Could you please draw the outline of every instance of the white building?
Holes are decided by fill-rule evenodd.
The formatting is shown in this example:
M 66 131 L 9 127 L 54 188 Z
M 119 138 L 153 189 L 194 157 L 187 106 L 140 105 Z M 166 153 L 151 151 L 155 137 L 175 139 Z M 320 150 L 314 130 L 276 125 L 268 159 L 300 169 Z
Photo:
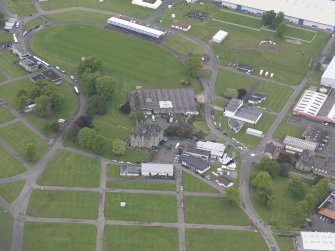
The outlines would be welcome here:
M 235 98 L 232 98 L 227 106 L 225 107 L 224 112 L 224 116 L 234 119 L 253 124 L 256 124 L 262 116 L 262 112 L 259 110 L 255 108 L 251 107 L 244 107 L 243 105 L 243 101 Z
M 326 69 L 321 78 L 321 85 L 327 86 L 333 88 L 335 88 L 335 55 L 334 57 Z
M 147 1 L 139 0 L 132 0 L 132 4 L 153 9 L 157 9 L 162 3 L 162 1 L 160 0 L 156 0 L 156 1 L 152 3 Z
M 228 36 L 228 32 L 222 31 L 224 30 L 220 30 L 212 37 L 212 41 L 216 43 L 220 43 Z
M 200 150 L 208 151 L 211 153 L 211 157 L 214 158 L 222 158 L 224 154 L 225 148 L 224 144 L 220 143 L 213 142 L 209 141 L 203 142 L 205 141 L 198 141 L 196 144 L 196 148 Z
M 327 232 L 301 232 L 299 237 L 298 235 L 297 240 L 297 247 L 298 251 L 334 251 L 335 249 L 335 233 Z
M 189 31 L 191 29 L 191 25 L 183 23 L 181 23 L 177 21 L 173 21 L 171 25 L 172 28 L 174 28 L 185 31 Z
M 247 128 L 246 133 L 246 134 L 254 136 L 261 138 L 264 137 L 264 133 L 261 131 L 251 128 Z
M 317 2 L 314 0 L 252 0 L 254 1 L 246 0 L 216 0 L 223 3 L 221 4 L 226 7 L 231 9 L 262 16 L 265 11 L 274 10 L 276 13 L 281 11 L 285 13 L 285 20 L 292 23 L 321 29 L 333 32 L 335 31 L 335 1 L 325 0 L 318 0 Z
M 141 166 L 141 174 L 144 176 L 173 176 L 174 172 L 173 164 L 168 164 L 150 163 L 142 163 Z

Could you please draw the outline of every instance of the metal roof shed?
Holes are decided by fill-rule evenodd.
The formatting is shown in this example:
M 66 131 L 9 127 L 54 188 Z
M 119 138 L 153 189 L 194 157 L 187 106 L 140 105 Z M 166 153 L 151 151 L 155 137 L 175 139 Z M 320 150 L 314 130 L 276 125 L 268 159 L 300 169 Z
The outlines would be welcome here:
M 212 40 L 213 42 L 220 43 L 228 36 L 228 32 L 222 31 L 224 30 L 220 30 L 213 36 Z

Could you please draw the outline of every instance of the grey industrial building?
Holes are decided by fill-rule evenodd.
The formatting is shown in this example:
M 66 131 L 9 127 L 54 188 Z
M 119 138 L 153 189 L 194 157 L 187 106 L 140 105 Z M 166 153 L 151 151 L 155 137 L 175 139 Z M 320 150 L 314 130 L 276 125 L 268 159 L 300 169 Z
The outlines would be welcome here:
M 202 159 L 191 156 L 183 155 L 181 158 L 181 164 L 185 167 L 196 173 L 202 174 L 208 170 L 209 170 L 210 167 L 210 163 L 209 162 Z
M 194 157 L 202 159 L 207 161 L 210 157 L 210 151 L 203 150 L 195 148 L 195 145 L 194 147 L 188 146 L 187 147 L 185 151 L 185 154 L 187 154 Z
M 23 67 L 24 69 L 30 73 L 35 71 L 39 69 L 40 67 L 40 63 L 35 59 L 31 56 L 24 58 L 19 61 L 19 65 Z
M 292 153 L 302 153 L 304 149 L 305 150 L 315 151 L 317 149 L 318 143 L 313 142 L 298 138 L 297 138 L 290 136 L 286 136 L 283 142 L 286 151 Z
M 259 110 L 255 108 L 251 107 L 247 107 L 243 106 L 243 101 L 239 99 L 233 98 L 232 98 L 225 108 L 224 111 L 224 115 L 227 117 L 231 118 L 245 122 L 253 124 L 256 124 L 262 116 L 262 112 Z

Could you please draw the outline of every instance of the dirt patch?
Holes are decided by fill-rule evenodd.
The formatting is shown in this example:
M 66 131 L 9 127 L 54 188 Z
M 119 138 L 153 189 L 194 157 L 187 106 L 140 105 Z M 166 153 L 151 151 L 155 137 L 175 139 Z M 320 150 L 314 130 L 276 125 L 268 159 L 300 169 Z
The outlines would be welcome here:
M 260 41 L 259 46 L 260 48 L 265 49 L 273 49 L 278 50 L 279 48 L 278 44 L 275 42 L 271 40 L 262 40 L 264 41 Z
M 302 41 L 295 39 L 286 39 L 286 42 L 297 45 L 301 45 L 302 43 Z

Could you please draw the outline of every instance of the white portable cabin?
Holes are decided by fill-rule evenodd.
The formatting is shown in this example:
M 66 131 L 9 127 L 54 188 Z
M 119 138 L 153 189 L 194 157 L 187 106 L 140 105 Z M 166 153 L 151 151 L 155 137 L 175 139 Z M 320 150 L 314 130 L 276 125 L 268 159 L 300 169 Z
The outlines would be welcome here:
M 246 133 L 246 134 L 254 136 L 261 138 L 264 137 L 264 133 L 261 131 L 250 128 L 247 128 Z
M 220 30 L 212 37 L 212 41 L 216 43 L 220 43 L 228 36 L 228 32 L 222 31 L 224 30 Z

